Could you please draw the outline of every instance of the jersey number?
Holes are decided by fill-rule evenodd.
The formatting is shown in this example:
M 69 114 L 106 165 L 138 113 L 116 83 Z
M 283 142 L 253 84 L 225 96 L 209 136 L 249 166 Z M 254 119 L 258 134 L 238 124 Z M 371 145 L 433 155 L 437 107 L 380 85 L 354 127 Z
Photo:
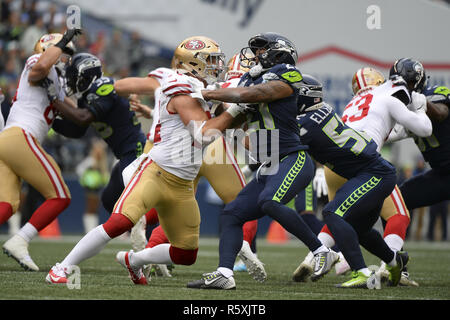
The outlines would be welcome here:
M 347 120 L 350 122 L 358 121 L 367 116 L 368 112 L 369 112 L 370 104 L 373 98 L 373 94 L 367 94 L 362 96 L 357 100 L 352 102 L 347 105 L 344 110 L 354 105 L 358 107 L 358 109 L 362 112 L 358 115 L 353 115 L 349 117 L 347 115 L 343 115 L 342 120 L 345 124 Z
M 55 108 L 54 108 L 52 104 L 50 104 L 44 111 L 44 117 L 48 125 L 51 125 L 54 119 L 55 119 L 56 113 L 57 113 Z
M 361 153 L 367 145 L 367 142 L 371 140 L 369 137 L 364 137 L 364 133 L 359 133 L 353 129 L 349 128 L 343 130 L 339 133 L 335 130 L 339 127 L 344 125 L 341 119 L 335 116 L 334 115 L 322 129 L 332 141 L 336 144 L 341 148 L 351 139 L 355 140 L 354 144 L 350 149 L 353 153 L 357 155 Z

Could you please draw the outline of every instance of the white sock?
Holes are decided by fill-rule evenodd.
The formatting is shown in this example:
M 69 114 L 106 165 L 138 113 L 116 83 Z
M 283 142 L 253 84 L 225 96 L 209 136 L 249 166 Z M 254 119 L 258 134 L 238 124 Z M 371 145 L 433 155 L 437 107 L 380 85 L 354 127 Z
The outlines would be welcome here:
M 234 275 L 233 270 L 223 267 L 220 267 L 216 270 L 218 271 L 224 276 L 227 278 L 229 278 L 233 276 Z
M 394 253 L 394 257 L 392 261 L 387 264 L 391 267 L 395 267 L 397 264 L 396 258 L 396 254 L 397 254 L 395 250 Z
M 369 277 L 371 275 L 371 271 L 366 267 L 367 268 L 363 268 L 356 271 L 361 272 L 364 274 L 364 275 Z
M 102 224 L 95 228 L 86 234 L 76 245 L 72 250 L 61 263 L 61 265 L 66 266 L 78 265 L 81 262 L 98 254 L 111 239 L 104 229 Z
M 130 264 L 137 267 L 140 267 L 147 264 L 169 264 L 173 263 L 172 258 L 171 260 L 169 249 L 171 245 L 167 243 L 157 245 L 151 248 L 146 248 L 138 252 L 134 252 L 130 257 Z
M 311 253 L 313 253 L 313 255 L 315 255 L 322 252 L 326 252 L 330 251 L 329 248 L 328 249 L 325 245 L 321 244 L 323 245 L 317 249 Z
M 404 241 L 399 235 L 395 234 L 388 234 L 388 235 L 384 237 L 384 239 L 387 244 L 394 252 L 399 251 L 400 251 L 403 246 L 404 242 Z
M 38 235 L 38 231 L 33 225 L 28 222 L 19 230 L 19 231 L 17 234 L 22 237 L 25 241 L 29 242 L 35 237 Z
M 15 213 L 9 218 L 8 223 L 8 234 L 12 236 L 18 233 L 20 229 L 21 213 L 18 211 Z
M 93 229 L 98 226 L 99 222 L 98 215 L 95 213 L 85 213 L 83 216 L 83 224 L 85 232 L 86 233 L 87 233 Z
M 326 247 L 330 248 L 334 246 L 336 244 L 334 238 L 327 233 L 323 232 L 321 232 L 318 234 L 318 238 Z

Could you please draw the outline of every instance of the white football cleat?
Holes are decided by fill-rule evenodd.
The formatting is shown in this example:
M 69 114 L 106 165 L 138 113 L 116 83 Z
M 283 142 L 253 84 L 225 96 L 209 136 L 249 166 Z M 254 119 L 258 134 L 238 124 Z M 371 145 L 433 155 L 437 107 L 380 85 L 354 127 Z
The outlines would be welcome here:
M 247 241 L 243 241 L 243 244 L 240 251 L 239 250 L 238 256 L 244 263 L 247 268 L 248 272 L 253 278 L 255 280 L 259 282 L 263 282 L 267 279 L 267 274 L 264 268 L 264 265 L 251 250 L 251 249 Z
M 335 268 L 336 275 L 343 275 L 350 271 L 351 269 L 348 263 L 342 253 L 343 252 L 340 252 L 338 253 L 339 257 L 339 261 L 336 263 Z
M 297 268 L 294 272 L 292 277 L 293 281 L 298 282 L 306 282 L 310 276 L 313 272 L 314 268 L 314 256 L 312 252 L 310 251 L 305 258 Z
M 140 268 L 132 267 L 130 263 L 130 257 L 133 253 L 132 249 L 131 251 L 127 252 L 125 251 L 121 251 L 117 253 L 116 258 L 117 262 L 119 263 L 127 269 L 129 273 L 130 278 L 134 284 L 145 285 L 147 284 L 146 276 L 143 273 L 142 268 Z
M 134 253 L 143 250 L 146 246 L 147 242 L 146 233 L 146 218 L 144 214 L 138 221 L 131 230 L 130 235 L 131 242 Z
M 66 268 L 57 263 L 55 266 L 53 266 L 49 272 L 46 277 L 46 282 L 52 284 L 65 284 L 68 282 Z
M 3 247 L 3 251 L 7 256 L 11 257 L 17 261 L 25 270 L 30 271 L 39 271 L 39 268 L 34 262 L 31 258 L 28 251 L 28 242 L 17 234 L 4 243 Z
M 312 281 L 316 281 L 320 279 L 329 272 L 332 268 L 339 260 L 339 255 L 334 251 L 330 249 L 326 252 L 321 252 L 315 255 L 314 258 L 315 262 L 314 263 L 314 271 L 312 275 L 311 274 L 311 279 Z

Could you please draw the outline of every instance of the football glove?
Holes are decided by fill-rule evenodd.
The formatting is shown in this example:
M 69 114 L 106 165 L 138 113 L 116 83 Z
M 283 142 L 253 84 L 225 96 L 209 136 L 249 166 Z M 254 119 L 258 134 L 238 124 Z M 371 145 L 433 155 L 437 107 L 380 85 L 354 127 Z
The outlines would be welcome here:
M 256 104 L 241 104 L 237 103 L 239 104 L 231 104 L 231 106 L 225 110 L 234 118 L 236 117 L 240 114 L 246 114 L 250 113 L 255 112 L 257 111 L 258 105 Z
M 427 100 L 425 96 L 425 95 L 413 91 L 411 95 L 411 102 L 408 106 L 411 111 L 416 112 L 426 112 L 427 110 Z
M 47 78 L 45 78 L 41 81 L 40 85 L 45 89 L 46 89 L 48 98 L 50 102 L 52 102 L 57 99 L 58 99 L 58 91 L 54 83 L 51 79 Z
M 328 194 L 328 190 L 323 167 L 322 169 L 321 167 L 316 169 L 315 175 L 313 179 L 313 187 L 316 192 L 317 197 L 319 198 Z
M 58 47 L 62 50 L 64 50 L 64 49 L 71 40 L 76 36 L 82 34 L 82 30 L 81 29 L 77 29 L 73 28 L 75 29 L 69 29 L 65 31 L 62 38 L 59 42 L 54 45 Z

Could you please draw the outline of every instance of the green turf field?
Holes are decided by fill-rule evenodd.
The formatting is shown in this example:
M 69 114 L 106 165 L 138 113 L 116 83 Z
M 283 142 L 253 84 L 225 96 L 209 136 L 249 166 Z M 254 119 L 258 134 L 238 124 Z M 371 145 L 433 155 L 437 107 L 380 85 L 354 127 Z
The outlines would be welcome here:
M 333 288 L 335 284 L 345 281 L 350 276 L 336 276 L 333 271 L 323 279 L 315 283 L 293 283 L 290 276 L 307 252 L 306 247 L 297 240 L 292 240 L 285 244 L 270 244 L 261 238 L 258 242 L 258 255 L 265 265 L 269 278 L 263 283 L 257 283 L 246 273 L 235 273 L 237 289 L 232 291 L 198 290 L 186 288 L 187 282 L 199 278 L 202 273 L 215 270 L 218 262 L 218 239 L 201 238 L 200 247 L 197 262 L 192 266 L 175 266 L 172 278 L 152 277 L 148 286 L 134 286 L 128 278 L 127 271 L 114 260 L 117 251 L 131 248 L 128 240 L 114 240 L 106 246 L 100 254 L 86 261 L 81 264 L 81 289 L 69 289 L 65 286 L 49 286 L 44 279 L 51 266 L 65 257 L 80 237 L 74 236 L 55 240 L 35 239 L 30 246 L 30 254 L 42 271 L 36 272 L 26 272 L 12 259 L 3 254 L 0 255 L 0 281 L 1 285 L 0 300 L 66 300 L 112 300 L 262 300 L 419 300 L 450 300 L 450 242 L 407 242 L 406 246 L 411 257 L 409 270 L 413 279 L 420 283 L 420 287 L 384 287 L 380 290 L 346 289 Z M 364 255 L 368 265 L 380 264 L 378 260 L 364 251 Z M 4 243 L 8 237 L 2 235 L 0 239 L 0 243 Z

